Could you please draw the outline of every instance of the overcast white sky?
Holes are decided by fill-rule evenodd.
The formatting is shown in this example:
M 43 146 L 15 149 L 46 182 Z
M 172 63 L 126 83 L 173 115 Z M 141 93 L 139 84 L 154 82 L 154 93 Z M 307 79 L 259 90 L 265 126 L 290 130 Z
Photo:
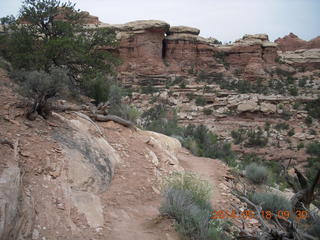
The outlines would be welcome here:
M 88 11 L 93 15 L 98 16 L 102 22 L 114 24 L 117 23 L 125 23 L 130 21 L 150 19 L 163 20 L 167 22 L 171 25 L 183 25 L 195 27 L 201 30 L 200 35 L 206 37 L 213 37 L 224 42 L 233 41 L 241 37 L 245 34 L 264 33 L 268 34 L 271 40 L 281 37 L 291 32 L 295 33 L 302 39 L 309 40 L 320 35 L 320 0 L 74 0 L 76 7 L 82 10 Z M 10 14 L 17 15 L 19 9 L 21 5 L 22 1 L 18 0 L 0 0 L 0 17 Z

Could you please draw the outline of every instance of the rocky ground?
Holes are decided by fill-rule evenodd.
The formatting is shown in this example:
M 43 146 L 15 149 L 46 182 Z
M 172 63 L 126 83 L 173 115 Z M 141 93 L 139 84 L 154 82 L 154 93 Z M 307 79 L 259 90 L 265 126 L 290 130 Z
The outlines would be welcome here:
M 320 82 L 319 71 L 311 73 L 292 75 L 298 79 L 304 79 L 304 77 L 312 75 L 312 82 L 302 87 L 297 86 L 298 96 L 292 96 L 289 94 L 270 93 L 266 94 L 248 93 L 241 94 L 237 89 L 228 90 L 222 89 L 220 85 L 215 83 L 211 84 L 200 82 L 193 78 L 184 79 L 184 85 L 178 84 L 168 87 L 161 85 L 155 86 L 155 93 L 147 94 L 133 93 L 132 98 L 127 98 L 127 102 L 135 106 L 144 111 L 162 103 L 173 109 L 177 109 L 179 122 L 183 125 L 194 124 L 203 124 L 208 127 L 221 138 L 232 142 L 231 132 L 241 129 L 257 129 L 260 127 L 263 131 L 264 136 L 268 137 L 268 144 L 260 148 L 246 148 L 241 145 L 234 145 L 233 149 L 238 152 L 246 153 L 250 152 L 254 152 L 262 156 L 268 160 L 272 160 L 285 162 L 290 159 L 295 160 L 297 164 L 306 160 L 307 156 L 304 149 L 298 149 L 297 146 L 302 143 L 306 145 L 310 142 L 318 139 L 319 130 L 320 124 L 315 118 L 311 125 L 306 124 L 307 112 L 304 108 L 305 104 L 318 98 Z M 281 154 L 274 152 L 280 150 Z M 283 125 L 284 129 L 280 127 Z
M 161 201 L 161 185 L 165 177 L 171 172 L 185 170 L 197 173 L 210 182 L 214 189 L 212 201 L 216 209 L 241 207 L 240 201 L 230 195 L 230 176 L 229 169 L 222 161 L 196 157 L 190 154 L 176 139 L 152 132 L 130 129 L 112 122 L 93 124 L 80 113 L 71 112 L 55 113 L 47 120 L 38 117 L 35 121 L 27 121 L 24 115 L 24 109 L 19 106 L 21 102 L 10 79 L 1 70 L 1 77 L 0 138 L 15 143 L 14 150 L 10 145 L 0 144 L 1 159 L 0 166 L 1 207 L 1 232 L 5 239 L 13 238 L 36 239 L 171 239 L 181 239 L 174 229 L 173 221 L 159 217 L 158 207 Z M 258 225 L 256 222 L 247 222 L 249 230 Z

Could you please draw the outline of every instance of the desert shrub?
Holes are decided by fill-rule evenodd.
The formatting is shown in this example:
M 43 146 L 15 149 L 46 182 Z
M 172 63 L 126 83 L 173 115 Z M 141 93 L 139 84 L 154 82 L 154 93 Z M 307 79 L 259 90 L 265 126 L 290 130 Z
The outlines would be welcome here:
M 216 141 L 218 142 L 214 143 L 207 147 L 206 151 L 204 152 L 204 156 L 212 158 L 215 158 L 223 160 L 227 162 L 227 164 L 235 164 L 233 163 L 234 157 L 234 153 L 231 148 L 231 144 L 229 142 L 223 141 Z
M 5 70 L 10 72 L 11 70 L 12 72 L 12 65 L 1 56 L 0 57 L 0 68 L 5 69 Z
M 291 77 L 292 77 L 293 73 L 282 69 L 281 68 L 277 68 L 276 71 L 277 75 L 279 75 L 281 77 L 288 77 L 286 78 Z
M 292 136 L 296 133 L 295 132 L 294 128 L 291 128 L 288 132 L 288 136 Z
M 289 129 L 289 125 L 287 123 L 283 122 L 276 124 L 274 128 L 279 131 L 284 130 L 288 130 Z
M 211 115 L 213 111 L 213 110 L 208 108 L 204 108 L 203 111 L 204 114 L 207 115 Z
M 320 119 L 320 97 L 318 97 L 318 99 L 311 101 L 306 104 L 306 110 L 307 110 L 309 115 L 314 118 Z
M 320 216 L 315 214 L 314 214 L 312 222 L 309 224 L 308 233 L 312 235 L 312 236 L 319 237 L 320 235 Z
M 231 135 L 234 141 L 234 145 L 235 143 L 236 145 L 242 143 L 246 138 L 247 140 L 247 130 L 242 128 L 241 128 L 237 130 L 232 130 Z
M 108 96 L 109 102 L 109 110 L 108 108 L 109 114 L 110 114 L 118 116 L 122 118 L 130 121 L 134 123 L 137 123 L 137 121 L 141 115 L 140 111 L 136 108 L 132 106 L 122 103 L 122 98 L 125 94 L 126 96 L 126 91 L 122 88 L 119 86 L 115 85 L 111 85 Z
M 268 132 L 269 132 L 271 125 L 272 124 L 268 121 L 266 122 L 265 123 L 264 130 Z
M 207 80 L 208 76 L 204 71 L 200 71 L 197 75 L 196 80 L 196 82 L 205 82 Z
M 190 93 L 187 93 L 186 96 L 189 100 L 190 101 L 194 99 L 194 94 Z
M 281 115 L 281 118 L 287 121 L 291 118 L 292 114 L 292 113 L 286 110 L 284 110 Z
M 262 147 L 266 146 L 268 142 L 268 138 L 264 136 L 263 131 L 259 127 L 258 130 L 251 129 L 247 132 L 247 136 L 248 138 L 246 142 L 245 141 L 245 146 L 248 147 Z
M 232 163 L 235 157 L 234 153 L 231 149 L 231 144 L 225 141 L 219 140 L 217 136 L 212 133 L 206 126 L 202 125 L 194 126 L 196 125 L 189 125 L 181 130 L 184 132 L 182 134 L 183 138 L 182 142 L 183 146 L 189 149 L 198 156 L 203 156 L 211 158 L 217 158 L 223 160 L 228 163 Z
M 55 97 L 65 95 L 68 91 L 68 77 L 67 72 L 64 68 L 52 67 L 48 73 L 43 71 L 18 71 L 14 72 L 12 76 L 16 80 L 19 85 L 19 92 L 27 98 L 32 100 L 32 107 L 28 110 L 27 117 L 30 118 L 31 114 L 36 112 L 45 118 L 49 115 L 50 111 L 49 100 Z
M 246 167 L 245 172 L 246 177 L 256 184 L 259 184 L 266 183 L 268 179 L 268 172 L 267 168 L 261 165 L 259 165 L 255 163 L 252 163 Z
M 197 98 L 196 96 L 195 103 L 197 106 L 202 106 L 206 105 L 206 99 L 204 97 L 200 96 L 198 96 Z
M 212 192 L 212 190 L 210 186 L 207 181 L 200 179 L 196 174 L 190 173 L 180 173 L 179 172 L 172 174 L 166 181 L 167 187 L 170 187 L 184 191 L 188 191 L 191 195 L 194 202 L 201 206 L 206 206 L 210 199 Z
M 305 86 L 307 82 L 308 81 L 304 78 L 303 78 L 299 80 L 298 86 L 301 87 L 305 87 Z
M 196 175 L 189 173 L 176 173 L 167 179 L 167 180 L 163 194 L 164 197 L 159 210 L 162 215 L 168 215 L 176 220 L 176 230 L 191 239 L 207 240 L 208 239 L 219 239 L 225 237 L 219 227 L 218 224 L 211 219 L 212 208 L 210 203 L 211 189 L 207 182 L 202 180 Z
M 87 91 L 89 96 L 95 99 L 95 104 L 97 105 L 102 102 L 106 102 L 108 100 L 109 94 L 110 83 L 104 77 L 100 75 L 99 74 L 96 78 L 90 81 L 83 83 L 88 85 L 84 87 Z
M 273 185 L 275 184 L 280 185 L 280 188 L 285 187 L 287 186 L 287 182 L 284 175 L 282 174 L 281 173 L 283 169 L 281 163 L 279 162 L 272 161 L 268 161 L 254 153 L 250 153 L 246 154 L 243 154 L 240 159 L 239 168 L 243 170 L 247 169 L 245 168 L 247 167 L 253 163 L 258 165 L 259 166 L 263 166 L 267 169 L 268 173 L 267 182 L 264 182 L 269 185 Z
M 142 126 L 146 129 L 152 131 L 158 132 L 169 136 L 174 136 L 172 135 L 180 136 L 181 134 L 181 129 L 178 125 L 178 120 L 176 111 L 174 109 L 169 111 L 167 107 L 163 104 L 159 104 L 151 108 L 142 114 L 141 117 L 143 119 L 143 123 Z
M 317 135 L 317 133 L 315 129 L 309 129 L 309 134 L 313 135 Z
M 291 210 L 291 206 L 290 201 L 286 198 L 282 196 L 275 193 L 269 192 L 256 192 L 254 193 L 249 195 L 249 199 L 256 204 L 261 206 L 264 212 L 265 211 L 270 211 L 273 213 L 277 214 L 278 211 L 289 211 Z
M 299 150 L 303 148 L 304 148 L 304 143 L 303 142 L 299 142 L 297 146 L 298 151 Z
M 315 141 L 313 142 L 308 144 L 306 148 L 306 152 L 311 155 L 313 156 L 320 157 L 320 143 L 319 141 Z
M 295 86 L 291 86 L 289 89 L 289 91 L 290 95 L 294 96 L 298 96 L 299 92 L 297 87 Z
M 119 110 L 119 117 L 120 117 L 129 121 L 136 124 L 141 115 L 141 113 L 136 107 L 124 104 L 122 104 Z
M 314 122 L 313 121 L 312 117 L 308 115 L 305 119 L 305 121 L 303 122 L 305 122 L 307 126 L 312 126 L 310 125 Z
M 182 143 L 185 148 L 189 149 L 192 153 L 193 154 L 198 156 L 201 155 L 201 150 L 199 146 L 199 145 L 195 139 L 191 137 L 186 137 L 188 138 L 183 139 Z
M 109 99 L 109 105 L 110 105 L 109 109 L 109 113 L 115 115 L 120 116 L 120 112 L 122 104 L 121 100 L 124 94 L 122 88 L 116 85 L 112 85 L 110 88 L 108 97 Z
M 141 93 L 144 94 L 151 94 L 157 92 L 157 90 L 150 82 L 148 85 L 144 86 L 141 87 Z

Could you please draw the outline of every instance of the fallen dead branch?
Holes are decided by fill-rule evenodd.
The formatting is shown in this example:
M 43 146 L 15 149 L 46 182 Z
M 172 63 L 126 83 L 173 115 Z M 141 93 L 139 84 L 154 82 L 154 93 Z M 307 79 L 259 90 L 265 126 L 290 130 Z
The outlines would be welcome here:
M 93 115 L 92 117 L 94 120 L 102 122 L 113 121 L 126 127 L 135 129 L 136 128 L 132 122 L 124 119 L 120 117 L 113 115 L 105 115 L 95 114 L 97 115 Z

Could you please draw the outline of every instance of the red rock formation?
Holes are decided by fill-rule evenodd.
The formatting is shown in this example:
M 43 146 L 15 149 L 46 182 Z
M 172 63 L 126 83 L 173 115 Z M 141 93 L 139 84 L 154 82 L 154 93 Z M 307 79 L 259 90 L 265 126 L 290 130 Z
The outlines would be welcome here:
M 242 74 L 246 79 L 251 80 L 263 79 L 267 78 L 266 70 L 267 70 L 276 64 L 275 60 L 277 56 L 277 51 L 276 44 L 269 42 L 267 34 L 257 34 L 255 35 L 245 35 L 242 39 L 238 40 L 233 44 L 228 46 L 222 46 L 220 49 L 225 53 L 224 61 L 230 66 L 230 70 L 235 73 Z
M 195 72 L 204 71 L 208 74 L 224 71 L 224 68 L 222 64 L 219 64 L 213 56 L 215 47 L 211 43 L 209 40 L 203 38 L 198 36 L 200 30 L 193 28 L 182 26 L 178 26 L 176 27 L 171 27 L 168 32 L 168 36 L 165 38 L 164 47 L 165 45 L 164 59 L 168 66 L 169 72 L 177 72 L 186 73 L 190 71 Z
M 290 33 L 290 34 L 282 38 L 278 38 L 278 39 L 274 41 L 278 44 L 278 49 L 282 51 L 294 51 L 300 49 L 307 49 L 320 48 L 320 36 L 313 39 L 309 41 L 306 41 L 301 39 L 296 35 L 292 33 Z

